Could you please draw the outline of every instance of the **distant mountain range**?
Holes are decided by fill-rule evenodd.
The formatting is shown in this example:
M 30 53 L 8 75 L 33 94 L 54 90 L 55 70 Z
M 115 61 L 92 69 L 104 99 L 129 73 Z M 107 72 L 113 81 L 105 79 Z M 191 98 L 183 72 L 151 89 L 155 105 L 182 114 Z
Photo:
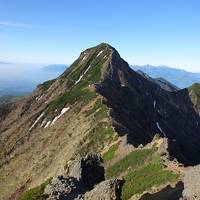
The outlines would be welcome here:
M 9 63 L 1 61 L 0 62 L 0 96 L 6 95 L 13 96 L 21 96 L 29 94 L 35 89 L 37 85 L 42 83 L 47 80 L 56 78 L 58 76 L 66 69 L 66 65 L 57 64 L 38 67 L 39 66 L 27 65 L 23 64 L 23 65 L 13 63 Z M 16 69 L 18 71 L 15 73 Z
M 13 96 L 24 95 L 31 93 L 35 88 L 39 84 L 47 80 L 53 79 L 57 77 L 61 74 L 67 69 L 68 65 L 58 64 L 54 64 L 45 66 L 37 67 L 32 66 L 30 71 L 28 64 L 25 71 L 21 70 L 24 74 L 22 77 L 10 78 L 8 72 L 5 76 L 3 72 L 2 74 L 2 69 L 6 68 L 11 68 L 15 65 L 15 67 L 15 68 L 20 69 L 20 65 L 16 65 L 17 64 L 0 61 L 0 95 L 9 95 Z M 142 66 L 136 65 L 130 65 L 130 67 L 136 71 L 143 72 L 154 79 L 157 79 L 157 82 L 162 83 L 164 78 L 165 85 L 172 86 L 172 91 L 174 87 L 181 88 L 185 88 L 190 86 L 195 83 L 200 83 L 200 73 L 194 73 L 178 69 L 165 66 L 158 66 L 146 65 Z
M 165 66 L 158 66 L 146 65 L 142 66 L 136 65 L 131 65 L 131 67 L 135 70 L 140 70 L 147 74 L 153 78 L 163 78 L 167 80 L 175 85 L 180 88 L 185 88 L 190 86 L 195 83 L 199 83 L 200 81 L 200 73 L 194 73 L 179 69 L 169 67 Z
M 200 83 L 200 73 L 196 73 L 190 72 L 183 70 L 166 66 L 158 66 L 146 65 L 142 66 L 138 65 L 130 65 L 130 67 L 136 71 L 138 71 L 138 70 L 143 72 L 149 76 L 155 79 L 159 80 L 164 79 L 169 82 L 175 86 L 182 89 L 190 86 L 194 84 L 195 83 Z M 46 71 L 59 73 L 60 74 L 64 72 L 65 69 L 66 71 L 67 66 L 65 65 L 50 65 L 44 68 L 45 72 Z

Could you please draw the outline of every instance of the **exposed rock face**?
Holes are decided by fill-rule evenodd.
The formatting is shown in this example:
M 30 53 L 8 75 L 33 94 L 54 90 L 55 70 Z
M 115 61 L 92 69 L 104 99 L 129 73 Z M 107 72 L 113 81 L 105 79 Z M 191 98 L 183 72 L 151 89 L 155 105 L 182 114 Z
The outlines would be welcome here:
M 185 199 L 190 200 L 199 200 L 200 198 L 200 165 L 193 167 L 189 169 L 188 170 L 185 175 L 183 182 L 184 182 L 184 188 L 183 195 Z
M 106 98 L 106 103 L 111 109 L 110 115 L 112 119 L 113 125 L 119 134 L 119 135 L 123 135 L 127 134 L 128 142 L 137 147 L 141 144 L 145 145 L 151 141 L 156 133 L 159 133 L 161 137 L 165 137 L 168 138 L 169 144 L 169 151 L 171 159 L 175 157 L 178 161 L 187 165 L 192 165 L 200 163 L 200 145 L 200 136 L 199 138 L 200 130 L 199 126 L 200 124 L 200 117 L 194 107 L 187 89 L 180 90 L 175 92 L 170 92 L 163 89 L 157 84 L 151 81 L 132 70 L 129 66 L 128 63 L 123 60 L 116 51 L 113 51 L 112 57 L 109 63 L 106 67 L 101 83 L 97 87 L 97 91 Z
M 75 161 L 71 164 L 70 176 L 60 176 L 53 178 L 50 184 L 45 188 L 44 193 L 46 195 L 48 195 L 48 200 L 70 200 L 74 199 L 79 200 L 120 200 L 121 190 L 122 185 L 124 181 L 117 179 L 104 181 L 104 169 L 102 160 L 100 156 L 96 154 L 88 154 L 86 157 L 80 158 Z
M 171 185 L 169 185 L 157 192 L 152 194 L 147 193 L 147 194 L 142 195 L 142 197 L 138 200 L 185 200 L 187 199 L 182 199 L 183 184 L 182 182 L 178 182 L 173 188 Z
M 115 179 L 111 180 L 107 180 L 100 183 L 92 190 L 91 191 L 86 193 L 83 197 L 84 200 L 120 200 L 121 191 L 121 187 L 123 183 L 123 180 L 118 179 Z
M 76 179 L 72 177 L 69 177 L 60 176 L 53 178 L 50 184 L 48 185 L 47 186 L 44 191 L 44 194 L 49 195 L 48 200 L 63 200 L 61 199 L 69 200 L 77 198 L 86 191 L 86 188 Z
M 86 157 L 79 158 L 76 160 L 70 165 L 74 166 L 70 169 L 69 176 L 76 178 L 77 180 L 81 182 L 89 188 L 91 189 L 94 185 L 104 180 L 104 172 L 103 161 L 99 154 L 87 154 Z

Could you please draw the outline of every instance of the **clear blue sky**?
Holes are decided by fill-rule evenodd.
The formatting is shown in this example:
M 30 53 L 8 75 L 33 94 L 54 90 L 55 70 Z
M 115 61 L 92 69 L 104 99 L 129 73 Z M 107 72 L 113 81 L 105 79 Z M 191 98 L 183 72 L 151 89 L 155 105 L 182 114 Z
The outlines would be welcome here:
M 142 64 L 167 65 L 185 69 L 192 71 L 200 71 L 200 0 L 98 0 L 0 0 L 0 60 L 6 61 L 17 62 L 46 63 L 71 63 L 79 54 L 84 49 L 102 42 L 107 42 L 114 46 L 125 59 L 131 64 Z

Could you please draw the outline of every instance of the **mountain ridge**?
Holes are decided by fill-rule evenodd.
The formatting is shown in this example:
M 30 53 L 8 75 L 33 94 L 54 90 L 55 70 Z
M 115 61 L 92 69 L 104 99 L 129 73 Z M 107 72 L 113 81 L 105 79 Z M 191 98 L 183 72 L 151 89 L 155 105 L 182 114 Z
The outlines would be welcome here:
M 78 154 L 86 154 L 91 151 L 103 152 L 105 148 L 117 143 L 121 138 L 125 138 L 125 146 L 133 148 L 139 148 L 140 144 L 144 146 L 152 141 L 157 132 L 162 138 L 168 138 L 168 148 L 170 159 L 176 159 L 180 162 L 186 165 L 194 165 L 200 163 L 199 154 L 200 150 L 199 146 L 200 140 L 198 136 L 199 130 L 197 122 L 200 123 L 199 113 L 196 105 L 191 101 L 190 92 L 186 89 L 170 92 L 165 90 L 155 83 L 147 79 L 131 69 L 126 61 L 121 58 L 119 53 L 114 48 L 107 44 L 103 43 L 95 47 L 91 48 L 85 50 L 66 71 L 57 78 L 46 82 L 38 86 L 31 96 L 25 97 L 14 103 L 10 104 L 10 109 L 4 114 L 4 118 L 0 120 L 0 126 L 1 138 L 0 143 L 2 150 L 0 157 L 0 172 L 1 182 L 0 186 L 2 189 L 0 197 L 6 198 L 19 187 L 32 187 L 41 184 L 48 178 L 63 173 L 67 162 Z
M 146 65 L 142 66 L 136 65 L 129 65 L 135 70 L 140 70 L 147 74 L 153 78 L 158 78 L 160 77 L 164 78 L 178 87 L 182 89 L 185 88 L 189 87 L 195 83 L 198 82 L 200 82 L 200 73 L 188 72 L 188 71 L 176 68 L 174 68 L 166 66 L 160 66 Z

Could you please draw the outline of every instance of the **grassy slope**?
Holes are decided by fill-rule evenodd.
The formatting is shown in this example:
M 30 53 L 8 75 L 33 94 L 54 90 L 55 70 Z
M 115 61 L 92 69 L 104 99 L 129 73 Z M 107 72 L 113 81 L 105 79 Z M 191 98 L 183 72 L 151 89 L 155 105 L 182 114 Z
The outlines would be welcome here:
M 94 117 L 94 123 L 89 132 L 89 133 L 85 139 L 87 141 L 86 144 L 81 144 L 82 148 L 78 151 L 83 155 L 91 151 L 97 151 L 103 148 L 106 143 L 110 142 L 113 138 L 113 134 L 114 132 L 110 124 L 105 118 L 107 118 L 108 108 L 103 104 L 101 99 L 97 99 L 98 95 L 89 87 L 93 84 L 98 83 L 101 79 L 101 71 L 102 67 L 107 60 L 107 58 L 110 54 L 110 49 L 104 49 L 103 53 L 97 57 L 95 56 L 101 51 L 104 46 L 99 46 L 99 49 L 97 49 L 96 53 L 91 56 L 88 60 L 82 64 L 78 64 L 78 67 L 75 65 L 80 62 L 77 61 L 72 65 L 66 73 L 66 78 L 71 81 L 72 85 L 70 91 L 64 93 L 59 96 L 53 101 L 52 101 L 48 107 L 48 114 L 54 113 L 55 110 L 59 110 L 65 106 L 69 106 L 74 108 L 75 112 L 79 112 L 83 106 L 87 105 L 90 101 L 96 101 L 95 105 L 89 110 L 85 111 L 85 117 Z M 78 84 L 74 85 L 74 80 L 78 80 L 81 74 L 82 74 L 89 68 L 88 72 L 86 73 Z
M 190 87 L 189 86 L 189 91 L 194 93 L 197 99 L 197 104 L 200 104 L 200 84 L 197 83 L 195 84 Z
M 51 121 L 55 116 L 55 110 L 61 110 L 64 106 L 68 106 L 72 109 L 77 113 L 85 106 L 88 106 L 91 102 L 95 101 L 95 104 L 90 108 L 84 111 L 85 118 L 93 118 L 93 123 L 87 135 L 82 144 L 80 144 L 81 148 L 77 150 L 79 154 L 85 154 L 91 151 L 98 151 L 111 141 L 113 140 L 114 132 L 108 120 L 108 115 L 107 117 L 108 110 L 107 106 L 103 103 L 101 98 L 90 88 L 88 86 L 94 83 L 98 83 L 101 78 L 101 70 L 102 66 L 106 61 L 105 55 L 109 55 L 107 50 L 102 55 L 95 59 L 91 58 L 92 60 L 89 64 L 85 64 L 82 66 L 74 66 L 67 71 L 65 79 L 68 79 L 71 84 L 69 88 L 70 90 L 62 94 L 57 97 L 48 105 L 47 110 L 48 111 L 44 117 Z M 19 200 L 27 200 L 29 199 L 34 200 L 38 198 L 42 200 L 46 198 L 42 195 L 45 183 L 41 185 L 26 192 L 21 196 Z M 87 73 L 86 73 L 78 84 L 74 85 L 75 81 L 72 80 L 78 80 L 80 76 L 89 66 L 90 64 L 91 66 Z M 47 90 L 53 82 L 51 81 L 46 82 L 41 86 L 43 90 Z M 97 53 L 101 50 L 99 49 Z M 74 63 L 77 64 L 77 61 Z
M 18 199 L 19 200 L 44 200 L 48 198 L 46 197 L 48 196 L 44 195 L 43 194 L 45 188 L 49 183 L 51 179 L 49 179 L 42 184 L 38 186 L 27 191 L 21 195 Z
M 154 149 L 145 149 L 143 150 L 136 150 L 132 152 L 126 156 L 121 160 L 106 169 L 106 176 L 109 180 L 109 178 L 114 178 L 122 176 L 125 180 L 125 184 L 123 185 L 122 194 L 122 200 L 126 200 L 130 199 L 133 195 L 142 193 L 146 190 L 151 189 L 151 187 L 156 186 L 170 182 L 176 181 L 178 176 L 170 171 L 165 169 L 160 156 Z M 112 156 L 109 156 L 113 150 L 114 147 L 110 147 L 113 149 L 110 149 L 108 155 L 104 154 L 104 159 L 108 160 L 108 158 L 112 160 Z
M 116 151 L 118 147 L 118 144 L 113 144 L 115 145 L 112 145 L 108 151 L 104 154 L 102 158 L 103 158 L 104 163 L 106 163 L 111 160 L 112 160 Z

